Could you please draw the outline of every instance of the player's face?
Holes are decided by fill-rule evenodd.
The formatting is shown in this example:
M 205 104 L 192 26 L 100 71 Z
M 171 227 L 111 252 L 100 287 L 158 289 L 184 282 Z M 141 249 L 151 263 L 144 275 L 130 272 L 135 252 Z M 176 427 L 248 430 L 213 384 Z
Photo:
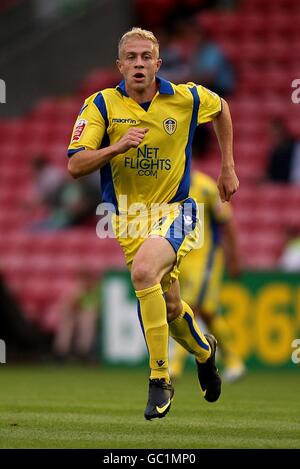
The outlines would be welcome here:
M 157 50 L 151 41 L 139 38 L 132 38 L 125 41 L 120 52 L 120 57 L 117 61 L 118 67 L 126 82 L 127 88 L 131 89 L 137 92 L 143 92 L 154 82 L 155 76 L 161 65 L 161 59 L 158 58 Z

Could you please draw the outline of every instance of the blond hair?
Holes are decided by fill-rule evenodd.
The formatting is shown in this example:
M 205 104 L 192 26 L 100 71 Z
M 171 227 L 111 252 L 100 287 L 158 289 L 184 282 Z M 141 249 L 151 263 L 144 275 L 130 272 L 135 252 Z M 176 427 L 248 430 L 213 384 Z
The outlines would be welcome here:
M 119 56 L 120 56 L 121 49 L 123 45 L 126 41 L 136 37 L 147 40 L 151 41 L 154 45 L 155 48 L 157 52 L 157 56 L 159 57 L 159 43 L 157 39 L 154 34 L 150 31 L 143 29 L 139 27 L 133 27 L 133 28 L 124 34 L 121 38 L 119 42 L 118 48 Z

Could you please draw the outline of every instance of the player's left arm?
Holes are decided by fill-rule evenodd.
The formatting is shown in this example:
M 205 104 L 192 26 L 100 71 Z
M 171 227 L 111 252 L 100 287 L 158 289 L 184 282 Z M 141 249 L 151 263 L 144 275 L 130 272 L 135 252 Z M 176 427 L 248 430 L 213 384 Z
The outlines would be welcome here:
M 229 201 L 231 197 L 237 190 L 239 186 L 239 182 L 235 172 L 235 169 L 233 153 L 233 127 L 229 107 L 226 101 L 222 97 L 221 99 L 222 106 L 220 112 L 213 120 L 213 125 L 219 144 L 222 156 L 221 165 L 221 171 L 217 183 L 220 195 L 222 201 Z
M 200 103 L 198 115 L 198 124 L 209 122 L 213 121 L 213 126 L 218 140 L 222 156 L 221 171 L 218 180 L 218 188 L 222 202 L 229 201 L 231 197 L 236 191 L 238 189 L 239 183 L 238 179 L 235 173 L 233 153 L 233 127 L 229 107 L 226 101 L 215 93 L 201 85 L 197 85 L 197 89 L 199 96 Z

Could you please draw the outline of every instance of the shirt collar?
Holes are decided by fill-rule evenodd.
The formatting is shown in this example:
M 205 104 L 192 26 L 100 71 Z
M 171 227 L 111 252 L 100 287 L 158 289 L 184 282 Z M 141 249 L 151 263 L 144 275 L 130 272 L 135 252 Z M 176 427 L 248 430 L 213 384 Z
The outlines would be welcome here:
M 156 81 L 158 84 L 158 88 L 159 94 L 173 95 L 174 91 L 172 86 L 170 82 L 160 77 L 156 77 Z M 117 85 L 116 89 L 121 92 L 122 95 L 128 97 L 125 86 L 125 80 L 123 80 Z
M 170 82 L 160 77 L 156 77 L 156 80 L 159 85 L 159 93 L 161 94 L 174 95 L 174 91 L 172 86 Z

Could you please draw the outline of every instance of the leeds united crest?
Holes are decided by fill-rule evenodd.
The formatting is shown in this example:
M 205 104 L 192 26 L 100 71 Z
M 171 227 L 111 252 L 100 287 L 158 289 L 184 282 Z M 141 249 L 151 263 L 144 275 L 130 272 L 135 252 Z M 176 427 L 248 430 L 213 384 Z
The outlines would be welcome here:
M 175 119 L 171 118 L 168 118 L 163 121 L 164 130 L 170 135 L 172 135 L 176 130 L 177 126 L 177 122 Z

